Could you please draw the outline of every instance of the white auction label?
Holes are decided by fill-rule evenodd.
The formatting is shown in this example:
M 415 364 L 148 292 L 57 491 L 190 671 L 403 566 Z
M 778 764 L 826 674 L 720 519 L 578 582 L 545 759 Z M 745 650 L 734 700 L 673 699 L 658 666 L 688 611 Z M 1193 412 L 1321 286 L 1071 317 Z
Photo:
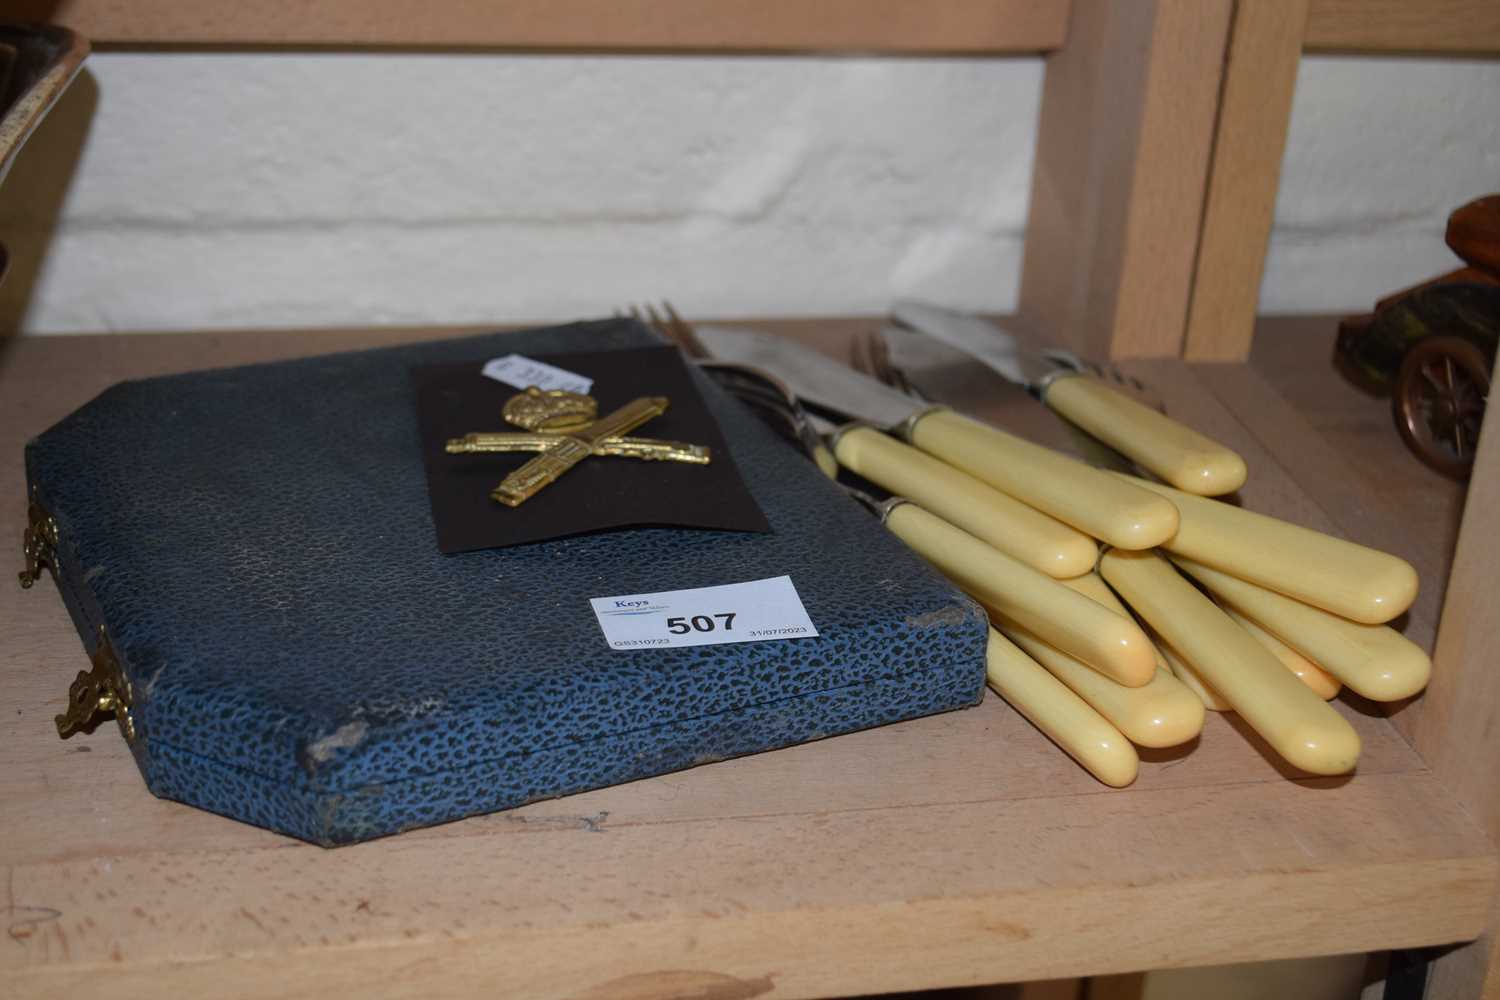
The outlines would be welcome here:
M 818 636 L 789 575 L 748 582 L 673 591 L 594 598 L 590 602 L 609 646 L 616 649 L 656 648 L 793 639 Z
M 572 372 L 516 354 L 511 354 L 488 361 L 482 368 L 483 375 L 519 389 L 535 386 L 545 391 L 557 389 L 587 395 L 592 387 L 592 380 Z

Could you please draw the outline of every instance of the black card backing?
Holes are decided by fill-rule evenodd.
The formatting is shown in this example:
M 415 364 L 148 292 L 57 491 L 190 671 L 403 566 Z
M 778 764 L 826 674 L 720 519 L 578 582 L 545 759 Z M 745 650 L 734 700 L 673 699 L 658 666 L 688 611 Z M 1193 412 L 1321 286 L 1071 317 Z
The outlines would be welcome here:
M 566 536 L 627 527 L 664 526 L 697 529 L 767 532 L 770 526 L 741 479 L 723 437 L 675 346 L 530 357 L 592 379 L 601 417 L 639 396 L 666 396 L 671 400 L 667 412 L 631 432 L 631 436 L 664 439 L 710 447 L 712 460 L 707 466 L 607 456 L 588 457 L 518 507 L 508 507 L 490 498 L 491 490 L 509 473 L 521 467 L 535 453 L 447 454 L 445 441 L 473 432 L 522 432 L 504 421 L 501 412 L 506 400 L 521 391 L 481 374 L 484 358 L 469 364 L 425 367 L 411 370 L 430 498 L 440 551 L 451 553 L 537 542 Z

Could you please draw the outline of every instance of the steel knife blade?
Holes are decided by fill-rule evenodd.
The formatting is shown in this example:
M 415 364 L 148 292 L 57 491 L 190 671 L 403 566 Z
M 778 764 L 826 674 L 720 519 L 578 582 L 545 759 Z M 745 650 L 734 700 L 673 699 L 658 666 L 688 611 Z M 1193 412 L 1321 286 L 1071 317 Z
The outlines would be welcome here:
M 755 331 L 700 325 L 697 338 L 715 358 L 761 368 L 781 379 L 800 399 L 892 431 L 919 448 L 1008 495 L 1084 533 L 1124 549 L 1150 548 L 1170 538 L 1177 528 L 1177 511 L 1170 501 L 1061 454 L 949 410 L 919 402 L 800 343 Z
M 1176 488 L 1199 495 L 1219 495 L 1236 491 L 1246 480 L 1247 468 L 1242 458 L 1225 446 L 1083 373 L 1078 364 L 1069 366 L 1045 354 L 1024 352 L 1013 336 L 981 318 L 924 303 L 904 301 L 893 307 L 896 322 L 961 350 L 1009 380 L 1020 383 L 1057 412 Z

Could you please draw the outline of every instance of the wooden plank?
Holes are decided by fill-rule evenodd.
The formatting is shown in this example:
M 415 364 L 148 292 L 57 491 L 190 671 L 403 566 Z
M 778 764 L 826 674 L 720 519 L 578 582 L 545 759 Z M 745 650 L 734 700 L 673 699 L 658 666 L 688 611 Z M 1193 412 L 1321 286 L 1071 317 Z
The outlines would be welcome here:
M 1349 52 L 1500 53 L 1500 6 L 1489 0 L 1424 0 L 1420 4 L 1404 0 L 1312 0 L 1305 41 L 1307 50 Z
M 1147 754 L 1137 785 L 1117 793 L 1092 782 L 1004 703 L 721 763 L 330 852 L 144 794 L 132 761 L 113 729 L 66 743 L 55 740 L 49 720 L 82 656 L 50 583 L 27 592 L 0 587 L 0 686 L 11 693 L 0 727 L 0 852 L 9 940 L 0 953 L 0 980 L 18 997 L 86 987 L 91 993 L 309 997 L 358 989 L 372 996 L 824 996 L 1409 946 L 1465 940 L 1482 930 L 1497 874 L 1493 847 L 1384 719 L 1341 705 L 1366 742 L 1360 772 L 1351 779 L 1290 778 L 1231 718 L 1214 716 L 1195 746 Z M 0 452 L 8 452 L 111 382 L 158 373 L 412 340 L 454 331 L 371 331 L 331 334 L 281 333 L 21 339 L 0 348 Z M 1236 444 L 1255 440 L 1179 361 L 1144 366 L 1176 411 Z M 1283 514 L 1317 509 L 1288 479 L 1261 474 L 1255 505 Z M 841 355 L 855 326 L 826 325 L 821 346 Z M 0 464 L 0 494 L 20 497 L 20 463 Z M 19 534 L 20 503 L 0 504 L 0 537 Z
M 1264 261 L 1269 242 L 1309 0 L 1285 0 L 1276 4 L 1243 2 L 1236 4 L 1215 135 L 1207 198 L 1192 285 L 1183 356 L 1192 361 L 1242 361 L 1249 356 Z
M 1500 933 L 1492 930 L 1478 940 L 1441 956 L 1431 965 L 1425 996 L 1428 1000 L 1497 1000 L 1500 996 Z M 1488 926 L 1495 927 L 1496 921 L 1493 916 Z
M 21 0 L 13 16 L 66 24 L 97 43 L 134 46 L 147 45 L 367 46 L 544 49 L 714 50 L 719 51 L 829 50 L 978 53 L 1035 52 L 1059 48 L 1065 37 L 1068 3 L 1025 0 L 941 0 L 920 4 L 894 0 L 821 0 L 813 5 L 792 0 L 631 0 L 508 0 L 504 3 L 455 0 L 415 5 L 397 0 L 271 0 L 254 4 L 209 0 L 187 4 L 172 0 Z
M 1067 47 L 1049 57 L 1044 87 L 1020 295 L 1020 312 L 1028 325 L 1091 356 L 1176 356 L 1181 350 L 1231 6 L 1228 0 L 1148 0 L 1127 4 L 1082 0 L 1074 4 Z
M 82 984 L 101 996 L 139 995 L 150 983 L 171 995 L 247 996 L 315 997 L 331 987 L 379 996 L 472 996 L 482 982 L 490 996 L 658 996 L 679 975 L 700 989 L 717 982 L 746 992 L 724 995 L 818 996 L 1091 973 L 1371 949 L 1398 937 L 1413 944 L 1468 938 L 1482 927 L 1496 867 L 1488 849 L 1434 779 L 1407 775 L 1318 788 L 1312 814 L 1302 785 L 1230 786 L 1191 792 L 1094 796 L 1084 809 L 1071 798 L 930 805 L 896 810 L 834 811 L 687 822 L 506 831 L 469 823 L 470 835 L 433 840 L 400 838 L 333 852 L 301 845 L 228 852 L 159 851 L 10 866 L 11 906 L 30 922 L 0 957 L 13 996 L 40 996 Z
M 1494 614 L 1495 566 L 1500 557 L 1500 453 L 1500 416 L 1493 410 L 1486 415 L 1438 633 L 1433 679 L 1425 699 L 1425 708 L 1414 729 L 1415 744 L 1440 780 L 1444 781 L 1494 839 L 1500 840 L 1500 788 L 1495 779 L 1495 762 L 1500 759 L 1500 673 L 1495 669 L 1500 658 L 1500 623 Z M 1441 959 L 1435 965 L 1429 995 L 1434 998 L 1500 997 L 1500 934 L 1492 920 L 1488 936 Z

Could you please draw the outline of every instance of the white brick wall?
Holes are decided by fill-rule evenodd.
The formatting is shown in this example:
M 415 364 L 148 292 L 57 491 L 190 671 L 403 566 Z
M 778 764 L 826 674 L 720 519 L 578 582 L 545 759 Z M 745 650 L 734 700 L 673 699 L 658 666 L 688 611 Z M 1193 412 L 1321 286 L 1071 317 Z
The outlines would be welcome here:
M 438 55 L 101 53 L 0 190 L 0 233 L 19 253 L 45 250 L 40 271 L 0 289 L 0 320 L 30 332 L 555 319 L 605 313 L 622 303 L 665 297 L 698 314 L 807 314 L 881 311 L 895 295 L 917 294 L 959 305 L 1003 310 L 1014 307 L 1041 76 L 1039 60 L 585 57 Z M 1486 63 L 1312 59 L 1304 62 L 1263 305 L 1274 311 L 1358 308 L 1389 289 L 1449 265 L 1440 237 L 1445 213 L 1461 200 L 1500 187 L 1500 68 Z
M 1367 310 L 1375 298 L 1460 265 L 1442 241 L 1447 215 L 1462 203 L 1500 189 L 1500 61 L 1325 58 L 1304 58 L 1300 71 L 1270 252 L 1261 294 L 1261 309 L 1268 312 Z

